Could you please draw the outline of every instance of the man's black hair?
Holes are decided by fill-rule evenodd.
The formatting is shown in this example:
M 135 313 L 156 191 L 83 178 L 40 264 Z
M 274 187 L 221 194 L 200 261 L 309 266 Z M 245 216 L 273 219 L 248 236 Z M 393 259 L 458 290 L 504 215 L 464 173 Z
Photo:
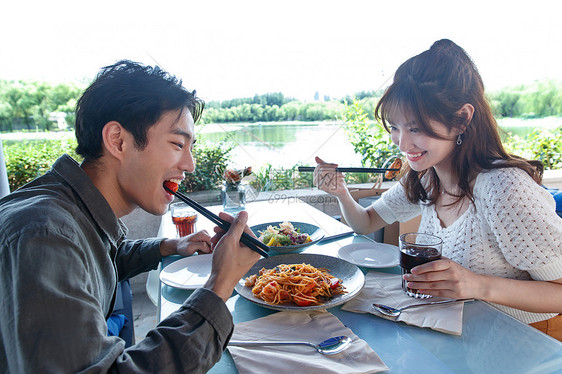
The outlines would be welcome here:
M 94 81 L 85 91 L 77 103 L 76 112 L 76 136 L 78 143 L 76 151 L 79 155 L 83 156 L 85 161 L 94 161 L 102 156 L 102 129 L 109 121 L 117 121 L 128 131 L 133 135 L 137 146 L 142 149 L 146 146 L 148 129 L 160 119 L 162 115 L 169 111 L 188 109 L 192 115 L 195 123 L 200 117 L 204 107 L 204 102 L 196 96 L 196 91 L 189 91 L 182 86 L 182 81 L 158 67 L 145 66 L 139 63 L 127 60 L 122 60 L 114 64 L 101 69 Z

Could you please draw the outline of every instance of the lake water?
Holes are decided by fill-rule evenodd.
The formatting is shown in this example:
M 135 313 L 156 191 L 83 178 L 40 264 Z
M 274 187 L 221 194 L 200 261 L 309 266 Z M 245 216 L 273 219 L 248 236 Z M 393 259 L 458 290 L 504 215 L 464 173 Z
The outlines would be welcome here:
M 338 163 L 343 166 L 360 166 L 361 157 L 355 153 L 341 124 L 324 122 L 310 123 L 244 124 L 240 125 L 224 124 L 215 124 L 207 125 L 198 131 L 198 137 L 203 141 L 216 145 L 227 138 L 236 145 L 231 154 L 234 165 L 239 167 L 250 166 L 257 168 L 266 164 L 270 164 L 277 168 L 289 168 L 299 163 L 305 165 L 315 165 L 314 157 L 318 156 L 327 161 Z M 527 120 L 515 119 L 503 119 L 498 122 L 504 131 L 524 137 L 535 128 L 554 128 L 562 125 L 562 118 L 556 117 Z
M 233 164 L 238 167 L 249 166 L 256 168 L 269 164 L 277 168 L 290 168 L 297 164 L 308 165 L 316 165 L 314 159 L 316 155 L 327 161 L 338 162 L 342 165 L 353 165 L 360 166 L 361 157 L 355 153 L 341 125 L 333 123 L 269 124 L 265 123 L 261 125 L 256 124 L 238 125 L 208 125 L 198 132 L 198 138 L 205 142 L 217 144 L 226 139 L 233 143 L 235 147 L 231 153 Z

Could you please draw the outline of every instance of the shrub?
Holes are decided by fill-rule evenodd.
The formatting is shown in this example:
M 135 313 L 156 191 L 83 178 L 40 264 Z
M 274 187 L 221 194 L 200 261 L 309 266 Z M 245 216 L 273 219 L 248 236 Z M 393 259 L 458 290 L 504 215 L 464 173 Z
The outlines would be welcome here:
M 48 171 L 57 158 L 66 153 L 77 160 L 81 160 L 74 150 L 77 144 L 75 139 L 67 139 L 63 140 L 45 140 L 25 141 L 18 143 L 4 146 L 4 151 L 10 190 L 13 191 Z
M 255 179 L 250 183 L 257 191 L 274 191 L 307 188 L 313 187 L 313 177 L 312 173 L 302 173 L 297 171 L 298 164 L 288 168 L 274 168 L 271 164 L 267 164 L 254 173 Z
M 200 142 L 193 148 L 193 155 L 196 165 L 195 172 L 187 174 L 185 179 L 180 187 L 180 191 L 187 192 L 203 191 L 215 189 L 222 181 L 222 172 L 226 167 L 230 158 L 230 153 L 233 147 L 223 142 L 216 147 Z
M 544 164 L 545 170 L 562 168 L 562 126 L 552 130 L 544 129 L 535 129 L 523 139 L 518 136 L 508 136 L 504 144 L 507 150 L 511 153 L 524 157 L 528 159 L 539 160 Z
M 362 166 L 371 167 L 383 167 L 386 161 L 392 158 L 400 155 L 400 151 L 392 142 L 389 135 L 381 125 L 371 123 L 368 119 L 368 115 L 359 101 L 353 100 L 352 104 L 346 104 L 345 109 L 342 114 L 342 118 L 345 130 L 350 142 L 353 146 L 356 153 L 362 155 Z

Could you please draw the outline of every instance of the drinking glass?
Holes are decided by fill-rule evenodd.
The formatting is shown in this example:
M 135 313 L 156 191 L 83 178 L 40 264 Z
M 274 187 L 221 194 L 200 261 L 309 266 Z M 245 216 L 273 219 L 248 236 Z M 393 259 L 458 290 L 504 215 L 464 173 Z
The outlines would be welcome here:
M 399 236 L 400 256 L 400 265 L 402 269 L 402 275 L 410 273 L 412 268 L 419 265 L 436 260 L 441 258 L 443 240 L 434 235 L 423 233 L 406 233 Z M 431 295 L 424 294 L 415 289 L 407 288 L 406 283 L 402 276 L 402 288 L 407 295 L 417 298 L 430 298 Z
M 197 213 L 190 207 L 186 204 L 182 202 L 170 204 L 170 209 L 173 223 L 175 224 L 178 237 L 183 237 L 195 232 L 196 230 Z

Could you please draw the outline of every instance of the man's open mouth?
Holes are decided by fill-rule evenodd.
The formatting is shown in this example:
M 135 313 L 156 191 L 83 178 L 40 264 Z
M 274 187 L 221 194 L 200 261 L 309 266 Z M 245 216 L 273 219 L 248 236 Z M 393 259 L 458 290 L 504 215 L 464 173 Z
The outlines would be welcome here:
M 165 181 L 164 180 L 163 186 L 174 192 L 176 192 L 177 191 L 179 187 L 179 183 L 181 183 L 181 180 L 177 179 L 170 179 Z

